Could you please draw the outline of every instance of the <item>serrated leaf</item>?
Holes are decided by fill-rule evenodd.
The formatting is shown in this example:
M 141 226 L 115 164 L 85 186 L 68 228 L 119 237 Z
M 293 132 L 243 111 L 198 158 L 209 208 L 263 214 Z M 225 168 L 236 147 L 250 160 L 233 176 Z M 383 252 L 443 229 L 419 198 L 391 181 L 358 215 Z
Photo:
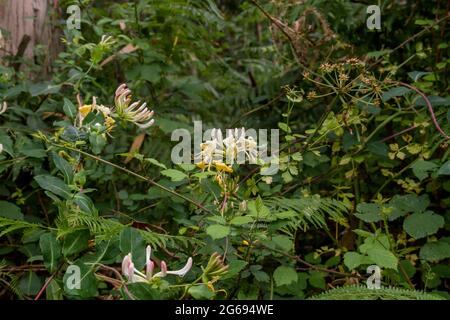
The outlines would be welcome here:
M 367 264 L 369 264 L 373 262 L 366 256 L 360 254 L 356 252 L 346 252 L 344 256 L 344 263 L 350 271 L 362 265 Z
M 297 272 L 294 267 L 284 266 L 279 266 L 274 272 L 273 276 L 275 283 L 277 286 L 288 285 L 292 283 L 297 282 L 298 279 Z
M 357 205 L 357 213 L 354 215 L 365 222 L 377 222 L 382 220 L 382 217 L 380 213 L 381 211 L 381 206 L 377 204 L 371 203 L 361 203 Z
M 231 227 L 218 224 L 215 224 L 210 226 L 206 229 L 206 233 L 214 240 L 223 238 L 229 235 L 230 233 L 230 228 Z
M 420 160 L 416 161 L 411 167 L 414 174 L 417 178 L 421 181 L 428 177 L 430 172 L 435 170 L 438 166 L 434 163 L 430 161 Z
M 382 268 L 388 268 L 396 270 L 397 268 L 398 260 L 392 252 L 386 249 L 379 247 L 375 247 L 370 250 L 368 250 L 367 255 L 372 259 L 375 264 Z
M 433 242 L 429 242 L 424 245 L 420 250 L 420 251 L 419 255 L 421 259 L 428 261 L 434 262 L 449 258 L 450 258 L 450 243 L 446 242 L 446 241 L 441 240 Z
M 403 227 L 406 232 L 413 238 L 418 239 L 431 235 L 437 232 L 439 228 L 444 227 L 444 218 L 430 211 L 427 211 L 423 213 L 414 213 L 409 216 L 404 220 Z

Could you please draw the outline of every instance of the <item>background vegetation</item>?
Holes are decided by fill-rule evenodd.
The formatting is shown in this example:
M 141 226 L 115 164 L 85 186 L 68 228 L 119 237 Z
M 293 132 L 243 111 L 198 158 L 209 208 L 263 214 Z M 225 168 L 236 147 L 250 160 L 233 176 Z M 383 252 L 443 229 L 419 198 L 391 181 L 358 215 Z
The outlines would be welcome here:
M 119 1 L 60 1 L 61 9 L 75 3 L 81 6 L 82 30 L 67 30 L 63 17 L 55 28 L 61 30 L 64 49 L 52 63 L 50 75 L 41 72 L 46 60 L 45 51 L 36 48 L 34 61 L 16 56 L 4 56 L 0 65 L 0 99 L 8 108 L 0 116 L 0 295 L 4 299 L 306 299 L 339 286 L 363 284 L 318 296 L 322 298 L 388 299 L 449 298 L 450 218 L 450 169 L 448 137 L 450 130 L 448 3 L 444 1 L 352 1 L 336 0 L 274 1 L 153 0 Z M 280 170 L 275 176 L 261 176 L 257 165 L 233 165 L 233 173 L 203 171 L 194 165 L 173 165 L 170 160 L 172 131 L 180 127 L 193 131 L 193 120 L 202 120 L 205 128 L 280 128 Z M 156 123 L 145 131 L 130 123 L 118 121 L 110 132 L 104 115 L 87 111 L 82 126 L 75 126 L 84 105 L 90 105 L 95 95 L 98 104 L 113 106 L 115 90 L 123 82 L 133 91 L 133 99 L 145 101 L 155 112 Z M 130 251 L 137 269 L 144 269 L 146 245 L 151 245 L 155 262 L 166 261 L 170 270 L 181 268 L 190 256 L 195 264 L 184 278 L 168 276 L 145 283 L 127 283 L 119 264 Z M 382 285 L 406 290 L 365 290 L 367 266 L 376 264 L 382 269 Z M 378 3 L 382 11 L 382 31 L 371 31 L 366 28 L 366 7 Z M 80 288 L 67 287 L 69 265 L 79 265 L 82 277 Z

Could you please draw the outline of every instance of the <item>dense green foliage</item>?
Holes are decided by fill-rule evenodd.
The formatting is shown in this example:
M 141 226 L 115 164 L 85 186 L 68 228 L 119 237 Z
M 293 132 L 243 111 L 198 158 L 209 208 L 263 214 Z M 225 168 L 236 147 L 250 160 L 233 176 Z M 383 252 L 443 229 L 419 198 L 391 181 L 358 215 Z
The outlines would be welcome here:
M 0 63 L 0 102 L 7 108 L 0 116 L 0 297 L 10 299 L 281 299 L 303 299 L 313 297 L 328 299 L 428 299 L 449 298 L 450 258 L 450 167 L 448 139 L 450 124 L 448 11 L 445 1 L 379 1 L 382 9 L 382 31 L 371 31 L 366 28 L 366 8 L 373 1 L 320 0 L 288 1 L 139 0 L 133 1 L 60 1 L 61 8 L 78 2 L 82 13 L 82 30 L 68 30 L 62 23 L 64 50 L 53 63 L 50 76 L 41 72 L 46 57 L 37 50 L 35 61 L 5 56 Z M 193 132 L 193 120 L 203 120 L 203 128 L 280 128 L 279 172 L 273 176 L 261 175 L 259 164 L 234 165 L 203 170 L 193 164 L 174 165 L 171 160 L 173 130 L 183 128 Z M 194 265 L 184 277 L 154 277 L 148 282 L 127 283 L 121 260 L 131 252 L 136 269 L 144 270 L 146 246 L 150 244 L 158 271 L 166 260 L 169 270 L 180 269 L 191 256 Z M 116 89 L 123 82 L 131 89 L 134 101 L 145 101 L 154 112 L 155 125 L 147 128 L 118 107 Z M 360 286 L 325 291 L 345 285 L 366 285 L 368 265 L 380 266 L 382 289 L 373 291 Z M 78 266 L 81 273 L 81 286 L 70 286 L 71 266 Z M 21 63 L 20 71 L 12 66 Z

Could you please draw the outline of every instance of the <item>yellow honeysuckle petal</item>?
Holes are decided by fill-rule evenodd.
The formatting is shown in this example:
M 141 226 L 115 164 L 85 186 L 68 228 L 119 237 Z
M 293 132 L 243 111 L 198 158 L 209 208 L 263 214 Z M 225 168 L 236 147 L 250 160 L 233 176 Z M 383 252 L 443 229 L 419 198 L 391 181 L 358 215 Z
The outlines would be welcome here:
M 78 109 L 81 115 L 84 117 L 91 112 L 92 108 L 92 105 L 84 105 L 80 107 L 78 108 L 80 109 Z

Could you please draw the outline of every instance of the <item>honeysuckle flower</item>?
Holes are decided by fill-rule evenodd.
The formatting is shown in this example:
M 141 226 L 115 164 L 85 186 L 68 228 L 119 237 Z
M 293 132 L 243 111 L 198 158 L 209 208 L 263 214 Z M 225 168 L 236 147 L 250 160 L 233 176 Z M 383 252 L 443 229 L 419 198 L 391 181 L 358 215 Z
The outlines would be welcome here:
M 223 159 L 223 142 L 221 130 L 213 128 L 211 132 L 211 139 L 200 145 L 200 149 L 201 149 L 200 153 L 195 156 L 201 160 L 201 162 L 209 168 L 215 159 Z
M 1 104 L 0 111 L 0 115 L 6 112 L 6 111 L 8 107 L 7 102 L 5 101 Z
M 126 121 L 132 122 L 140 128 L 145 129 L 149 128 L 150 126 L 154 124 L 154 119 L 152 119 L 154 113 L 155 112 L 147 108 L 146 103 L 141 104 L 139 101 L 132 103 L 131 91 L 127 88 L 126 84 L 121 84 L 117 89 L 115 93 L 115 111 L 118 117 Z
M 187 263 L 182 269 L 173 271 L 168 270 L 167 265 L 165 261 L 161 261 L 160 266 L 161 271 L 153 275 L 155 265 L 151 258 L 151 247 L 147 245 L 146 252 L 146 267 L 145 274 L 136 269 L 133 262 L 131 253 L 125 256 L 122 262 L 122 274 L 126 276 L 131 283 L 138 282 L 148 282 L 157 277 L 164 277 L 168 275 L 176 275 L 180 277 L 184 277 L 187 272 L 192 268 L 193 261 L 191 257 L 189 257 Z
M 0 155 L 3 151 L 3 146 L 0 142 Z
M 217 170 L 217 171 L 222 172 L 232 173 L 233 171 L 233 169 L 229 166 L 225 164 L 222 162 L 218 161 L 214 161 L 214 164 Z

